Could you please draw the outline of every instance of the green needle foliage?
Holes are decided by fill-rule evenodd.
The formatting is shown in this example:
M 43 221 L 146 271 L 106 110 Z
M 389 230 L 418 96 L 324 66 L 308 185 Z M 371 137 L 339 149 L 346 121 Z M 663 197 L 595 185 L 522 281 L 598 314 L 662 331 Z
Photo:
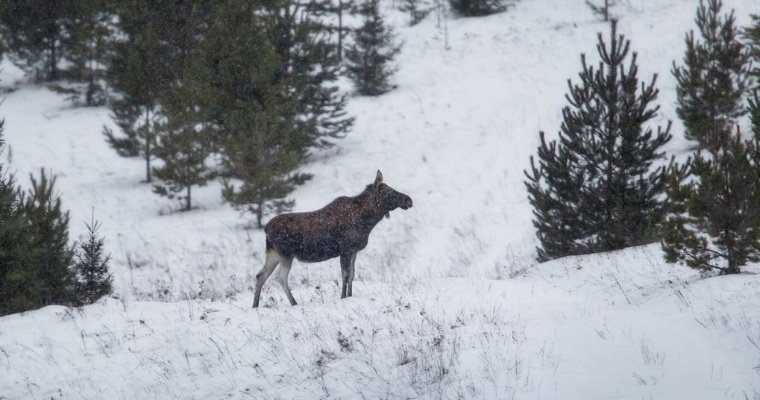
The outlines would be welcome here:
M 547 142 L 542 131 L 537 164 L 531 156 L 531 168 L 526 173 L 529 199 L 534 208 L 534 223 L 541 246 L 538 250 L 538 260 L 544 261 L 564 256 L 612 250 L 642 244 L 655 239 L 657 227 L 663 214 L 662 194 L 664 189 L 666 168 L 652 165 L 664 156 L 660 148 L 670 140 L 670 124 L 663 130 L 659 126 L 655 132 L 647 123 L 656 117 L 659 107 L 653 105 L 659 91 L 655 87 L 656 75 L 647 83 L 639 83 L 635 52 L 628 60 L 630 42 L 617 33 L 615 20 L 612 20 L 609 46 L 599 33 L 597 49 L 600 59 L 597 67 L 587 64 L 585 55 L 581 55 L 582 67 L 579 85 L 568 81 L 569 93 L 566 97 L 569 103 L 562 112 L 564 118 L 558 140 Z
M 109 271 L 108 264 L 110 260 L 110 255 L 105 254 L 105 249 L 104 240 L 98 234 L 101 224 L 93 219 L 90 224 L 85 224 L 87 228 L 87 237 L 85 241 L 80 243 L 76 252 L 77 261 L 75 267 L 77 277 L 76 292 L 79 304 L 89 304 L 93 303 L 102 297 L 108 295 L 112 292 L 112 282 L 113 278 Z
M 328 147 L 335 143 L 333 139 L 344 138 L 353 125 L 355 119 L 348 116 L 345 110 L 346 102 L 346 95 L 341 95 L 336 84 L 341 67 L 339 53 L 343 34 L 345 30 L 341 25 L 340 18 L 342 11 L 349 3 L 339 2 L 336 9 L 324 2 L 309 3 L 306 7 L 292 0 L 270 0 L 262 3 L 257 14 L 262 22 L 268 39 L 278 57 L 280 66 L 276 74 L 276 79 L 287 83 L 289 92 L 296 100 L 296 111 L 303 129 L 307 130 L 313 147 Z M 339 27 L 327 25 L 318 17 L 327 13 L 336 13 L 339 18 Z M 338 42 L 337 46 L 328 39 L 328 35 L 334 31 L 338 33 Z
M 289 75 L 282 73 L 282 60 L 263 28 L 256 8 L 252 3 L 242 0 L 228 0 L 218 4 L 206 39 L 201 45 L 205 68 L 198 75 L 198 90 L 203 93 L 203 113 L 211 122 L 210 126 L 222 149 L 222 165 L 225 175 L 223 197 L 235 207 L 253 213 L 259 226 L 263 224 L 263 216 L 270 211 L 280 212 L 289 209 L 293 203 L 285 198 L 297 185 L 302 183 L 311 176 L 296 172 L 313 140 L 307 125 L 298 116 L 299 107 L 298 98 L 292 94 L 293 83 Z
M 110 53 L 111 38 L 115 30 L 113 24 L 114 17 L 113 4 L 110 0 L 81 0 L 74 3 L 73 16 L 66 21 L 65 28 L 68 34 L 64 43 L 71 66 L 70 67 L 72 78 L 85 83 L 84 94 L 84 105 L 89 106 L 105 105 L 107 99 L 104 82 L 108 57 Z
M 56 177 L 49 178 L 41 169 L 39 180 L 30 174 L 31 186 L 24 201 L 24 212 L 28 225 L 28 229 L 31 239 L 31 259 L 37 269 L 36 274 L 39 279 L 33 286 L 38 293 L 34 296 L 38 306 L 50 304 L 64 304 L 69 305 L 77 303 L 72 291 L 75 281 L 75 274 L 73 268 L 74 249 L 69 243 L 69 212 L 62 209 L 60 196 L 54 191 Z
M 716 153 L 706 155 L 700 152 L 695 155 L 690 166 L 691 179 L 680 175 L 673 175 L 670 179 L 667 190 L 671 210 L 664 225 L 663 248 L 667 262 L 682 262 L 691 267 L 706 271 L 718 271 L 722 274 L 740 273 L 740 267 L 750 261 L 760 261 L 760 163 L 760 141 L 744 141 L 738 131 L 732 140 Z
M 678 83 L 677 90 L 677 114 L 684 124 L 686 139 L 697 140 L 699 149 L 716 151 L 731 140 L 731 131 L 737 119 L 744 114 L 743 99 L 748 83 L 749 54 L 747 50 L 737 38 L 738 33 L 733 12 L 721 16 L 722 0 L 700 0 L 696 21 L 702 41 L 696 41 L 693 31 L 686 35 L 686 50 L 682 66 L 673 65 L 673 73 Z
M 433 11 L 433 6 L 426 0 L 403 0 L 398 8 L 399 10 L 408 14 L 409 16 L 409 26 L 414 26 L 420 23 L 429 13 Z
M 394 43 L 395 37 L 391 29 L 386 26 L 379 10 L 379 0 L 368 0 L 360 6 L 359 13 L 363 19 L 363 25 L 354 32 L 354 43 L 348 50 L 346 54 L 348 61 L 347 74 L 354 82 L 360 95 L 377 96 L 387 92 L 393 88 L 390 79 L 396 68 L 390 64 L 399 51 L 399 46 Z
M 465 17 L 476 17 L 489 15 L 505 11 L 512 2 L 507 0 L 449 0 L 452 10 L 459 15 Z
M 153 188 L 155 193 L 172 199 L 177 198 L 183 201 L 183 212 L 192 209 L 192 187 L 197 186 L 204 186 L 209 180 L 213 179 L 213 174 L 206 162 L 212 151 L 211 129 L 203 129 L 208 125 L 202 118 L 198 97 L 199 93 L 195 88 L 193 79 L 189 77 L 177 83 L 163 99 L 163 112 L 166 116 L 166 120 L 158 128 L 159 134 L 155 153 L 158 158 L 163 161 L 163 165 L 154 169 L 154 174 L 158 181 Z M 189 75 L 193 72 L 192 67 L 188 67 Z
M 4 171 L 0 163 L 0 315 L 21 311 L 34 307 L 35 301 L 36 287 L 32 284 L 35 280 L 34 272 L 31 267 L 31 243 L 27 228 L 22 201 L 22 194 L 16 184 L 13 176 Z M 4 121 L 0 120 L 0 156 L 4 152 L 4 142 L 2 133 Z
M 755 84 L 757 88 L 760 88 L 760 15 L 751 15 L 752 24 L 744 30 L 744 36 L 747 41 L 747 45 L 749 49 L 749 54 L 754 66 L 752 69 L 751 74 L 755 80 Z
M 123 39 L 114 44 L 114 54 L 109 67 L 109 83 L 119 95 L 110 105 L 114 121 L 120 132 L 116 132 L 108 127 L 104 127 L 104 134 L 108 142 L 121 157 L 141 157 L 145 162 L 146 182 L 150 183 L 152 179 L 151 162 L 155 157 L 157 126 L 161 118 L 159 100 L 168 88 L 172 80 L 171 68 L 165 61 L 167 50 L 160 40 L 158 28 L 150 13 L 147 2 L 140 0 L 130 0 L 120 4 L 120 27 L 124 34 Z
M 760 140 L 760 88 L 754 90 L 748 100 L 749 107 L 748 108 L 750 119 L 751 124 L 755 139 Z
M 45 80 L 56 80 L 60 78 L 60 62 L 66 55 L 63 44 L 66 38 L 65 24 L 72 16 L 76 2 L 69 0 L 52 1 L 42 0 L 27 0 L 23 1 L 5 1 L 0 4 L 0 37 L 6 39 L 12 61 L 28 71 L 35 71 L 38 78 Z

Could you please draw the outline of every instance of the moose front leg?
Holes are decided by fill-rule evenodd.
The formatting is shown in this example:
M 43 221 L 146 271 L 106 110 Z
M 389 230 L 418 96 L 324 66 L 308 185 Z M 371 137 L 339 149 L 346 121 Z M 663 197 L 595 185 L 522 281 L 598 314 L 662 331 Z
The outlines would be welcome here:
M 355 271 L 355 263 L 357 255 L 357 253 L 355 253 L 351 256 L 350 260 L 349 275 L 347 289 L 347 297 L 352 297 L 352 283 L 354 279 Z
M 342 285 L 341 298 L 347 297 L 347 288 L 349 284 L 350 272 L 351 261 L 352 255 L 341 255 L 340 258 L 341 269 L 342 281 Z

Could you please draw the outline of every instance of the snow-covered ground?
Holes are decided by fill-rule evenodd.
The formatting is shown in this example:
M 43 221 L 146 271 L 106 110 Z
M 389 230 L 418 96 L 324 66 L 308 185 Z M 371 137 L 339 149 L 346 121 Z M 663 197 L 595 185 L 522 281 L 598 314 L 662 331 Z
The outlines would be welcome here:
M 413 29 L 404 25 L 408 18 L 387 4 L 385 11 L 404 43 L 396 78 L 399 88 L 379 98 L 351 97 L 348 108 L 358 118 L 353 133 L 331 150 L 316 154 L 304 169 L 316 177 L 293 193 L 297 210 L 317 209 L 337 196 L 357 194 L 381 168 L 388 184 L 412 196 L 415 206 L 379 223 L 358 259 L 355 298 L 339 300 L 337 259 L 318 264 L 295 264 L 290 283 L 299 306 L 291 308 L 275 281 L 266 283 L 262 309 L 250 310 L 253 277 L 263 262 L 263 233 L 249 228 L 251 219 L 221 202 L 218 183 L 196 191 L 199 210 L 178 214 L 176 203 L 155 196 L 144 182 L 142 161 L 117 157 L 101 137 L 102 125 L 111 123 L 107 109 L 72 108 L 63 98 L 42 87 L 26 84 L 17 68 L 3 62 L 0 85 L 20 89 L 6 95 L 0 109 L 10 150 L 1 156 L 22 181 L 43 167 L 56 173 L 65 208 L 71 209 L 73 237 L 81 236 L 94 208 L 113 257 L 116 296 L 77 310 L 56 306 L 0 318 L 0 399 L 222 398 L 299 399 L 331 398 L 630 399 L 760 399 L 760 285 L 758 265 L 737 276 L 703 279 L 687 268 L 666 264 L 657 245 L 536 265 L 534 232 L 521 174 L 537 144 L 539 130 L 557 134 L 568 79 L 578 75 L 581 51 L 595 59 L 596 32 L 609 32 L 580 0 L 523 0 L 509 12 L 484 18 L 448 20 L 449 51 L 433 14 Z M 667 149 L 682 156 L 686 148 L 674 110 L 675 84 L 669 69 L 683 56 L 683 34 L 694 27 L 696 0 L 623 0 L 613 11 L 621 18 L 619 29 L 637 50 L 642 80 L 658 72 L 662 124 L 674 119 L 674 139 Z M 760 7 L 755 0 L 725 0 L 743 25 Z

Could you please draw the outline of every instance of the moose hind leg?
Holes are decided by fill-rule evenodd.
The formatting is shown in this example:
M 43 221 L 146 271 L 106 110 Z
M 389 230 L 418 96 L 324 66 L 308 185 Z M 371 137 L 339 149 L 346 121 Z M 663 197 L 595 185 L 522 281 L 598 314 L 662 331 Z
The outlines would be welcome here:
M 347 290 L 350 274 L 350 266 L 351 256 L 341 256 L 340 258 L 342 281 L 342 285 L 341 298 L 347 297 Z
M 296 301 L 293 296 L 289 287 L 288 280 L 289 273 L 291 269 L 293 258 L 283 257 L 281 261 L 278 272 L 278 280 L 284 291 L 291 305 L 292 306 L 297 305 Z
M 266 254 L 266 259 L 264 265 L 260 271 L 256 275 L 256 281 L 253 305 L 252 308 L 257 308 L 259 304 L 259 301 L 262 288 L 265 282 L 270 276 L 280 261 L 281 257 L 276 251 L 269 249 Z

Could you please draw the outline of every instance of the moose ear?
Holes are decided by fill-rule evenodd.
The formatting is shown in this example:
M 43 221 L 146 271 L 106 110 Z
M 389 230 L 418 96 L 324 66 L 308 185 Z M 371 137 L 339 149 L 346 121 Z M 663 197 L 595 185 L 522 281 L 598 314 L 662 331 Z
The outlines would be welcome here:
M 381 184 L 382 182 L 383 184 L 383 178 L 382 174 L 379 169 L 377 172 L 376 178 L 374 184 L 376 186 Z

